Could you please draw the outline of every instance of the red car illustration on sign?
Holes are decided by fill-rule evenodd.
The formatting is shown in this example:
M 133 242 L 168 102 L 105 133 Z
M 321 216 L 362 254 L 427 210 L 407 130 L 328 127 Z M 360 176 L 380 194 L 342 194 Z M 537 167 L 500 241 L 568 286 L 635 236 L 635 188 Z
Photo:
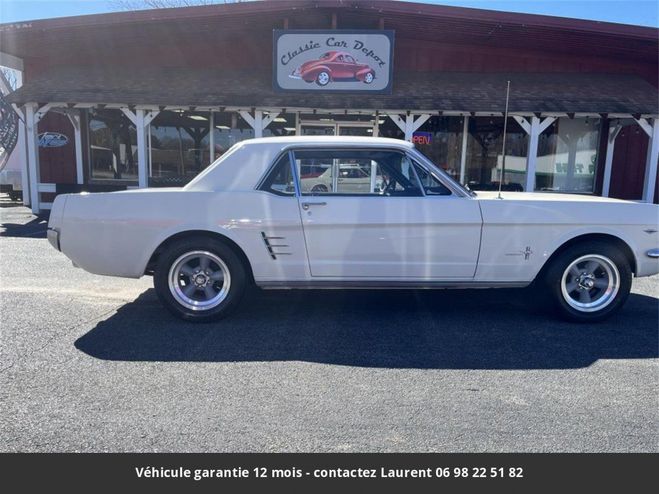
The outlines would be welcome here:
M 332 81 L 352 81 L 357 80 L 368 84 L 372 83 L 375 78 L 375 71 L 368 64 L 359 63 L 353 56 L 348 53 L 340 51 L 329 51 L 324 54 L 318 59 L 305 62 L 290 75 L 291 78 L 299 78 L 309 83 L 314 82 L 320 86 L 325 86 Z

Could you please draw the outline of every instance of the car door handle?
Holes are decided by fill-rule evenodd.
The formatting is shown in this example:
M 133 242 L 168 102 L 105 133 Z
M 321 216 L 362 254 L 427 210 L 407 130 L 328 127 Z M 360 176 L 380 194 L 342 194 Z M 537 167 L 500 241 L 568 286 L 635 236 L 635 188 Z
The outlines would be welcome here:
M 304 210 L 308 210 L 310 207 L 311 206 L 324 206 L 328 203 L 324 202 L 304 202 L 302 203 L 302 207 Z

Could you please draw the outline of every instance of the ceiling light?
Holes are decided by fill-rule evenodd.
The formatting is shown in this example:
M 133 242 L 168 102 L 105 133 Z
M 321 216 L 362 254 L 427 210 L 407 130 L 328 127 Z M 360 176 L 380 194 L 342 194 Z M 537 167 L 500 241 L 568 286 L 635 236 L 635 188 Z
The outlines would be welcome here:
M 198 115 L 192 115 L 188 117 L 191 119 L 201 121 L 205 121 L 209 120 L 205 117 Z
M 296 130 L 296 128 L 294 127 L 284 127 L 284 130 L 291 132 L 297 131 Z
M 225 130 L 230 130 L 230 127 L 223 125 L 218 125 L 214 127 L 218 128 L 216 129 Z
M 277 117 L 272 121 L 275 122 L 285 123 L 287 122 L 286 118 L 282 117 Z

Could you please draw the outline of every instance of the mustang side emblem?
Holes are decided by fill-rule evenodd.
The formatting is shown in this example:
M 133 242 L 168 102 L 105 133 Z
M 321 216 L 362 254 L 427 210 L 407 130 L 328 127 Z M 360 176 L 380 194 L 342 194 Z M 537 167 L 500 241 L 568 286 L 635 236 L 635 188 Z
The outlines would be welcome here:
M 507 253 L 506 256 L 524 256 L 525 261 L 529 260 L 530 256 L 533 252 L 530 247 L 531 246 L 527 246 L 524 251 L 520 251 L 513 253 Z

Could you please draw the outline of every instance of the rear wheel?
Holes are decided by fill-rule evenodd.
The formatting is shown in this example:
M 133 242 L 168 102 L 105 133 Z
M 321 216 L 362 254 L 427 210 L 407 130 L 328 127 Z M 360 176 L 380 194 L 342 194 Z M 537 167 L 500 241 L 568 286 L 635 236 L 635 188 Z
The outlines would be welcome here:
M 317 76 L 316 79 L 316 83 L 320 86 L 325 86 L 329 83 L 331 79 L 329 73 L 325 71 L 321 71 Z
M 203 322 L 219 319 L 229 314 L 238 304 L 244 293 L 247 283 L 247 273 L 241 261 L 229 246 L 218 240 L 201 237 L 178 240 L 167 248 L 160 257 L 154 275 L 154 286 L 161 301 L 170 312 L 183 319 Z
M 598 321 L 610 316 L 624 304 L 631 290 L 632 272 L 628 260 L 623 252 L 614 245 L 601 241 L 590 241 L 571 246 L 552 261 L 546 272 L 545 282 L 553 301 L 561 316 L 569 320 L 580 322 Z

